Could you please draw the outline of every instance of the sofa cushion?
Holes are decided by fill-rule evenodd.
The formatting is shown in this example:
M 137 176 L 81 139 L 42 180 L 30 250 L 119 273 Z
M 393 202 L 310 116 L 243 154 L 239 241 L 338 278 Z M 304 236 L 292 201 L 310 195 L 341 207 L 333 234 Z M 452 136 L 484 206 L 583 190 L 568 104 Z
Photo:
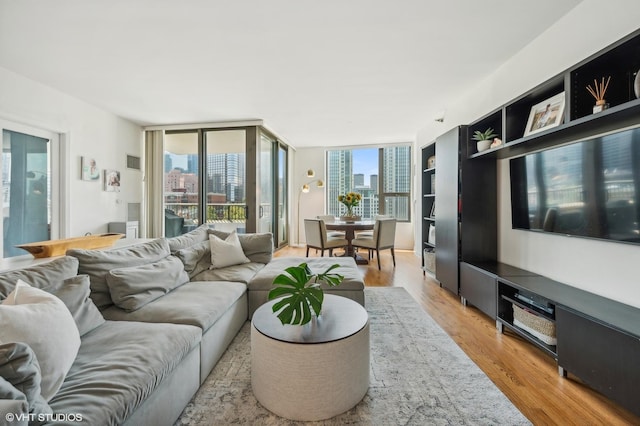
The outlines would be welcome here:
M 27 344 L 19 342 L 13 342 L 0 345 L 0 399 L 16 399 L 25 400 L 28 405 L 28 412 L 36 414 L 53 412 L 41 395 L 41 373 L 39 364 L 33 351 Z
M 210 248 L 211 252 L 211 264 L 210 269 L 224 268 L 229 266 L 238 265 L 251 262 L 245 255 L 239 241 L 237 232 L 233 231 L 224 240 L 212 234 L 209 235 Z
M 4 272 L 0 274 L 0 300 L 6 298 L 9 293 L 14 289 L 19 279 L 28 283 L 33 287 L 45 289 L 57 285 L 61 285 L 64 280 L 78 275 L 78 261 L 76 258 L 65 256 L 45 263 L 21 269 Z
M 238 238 L 242 247 L 244 253 L 252 262 L 266 264 L 271 261 L 273 252 L 273 235 L 270 233 L 250 233 L 248 234 L 238 234 Z M 213 229 L 208 230 L 209 234 L 215 235 L 222 239 L 226 239 L 231 233 Z
M 67 251 L 67 255 L 77 258 L 79 262 L 78 273 L 89 275 L 91 284 L 91 297 L 98 308 L 102 309 L 113 304 L 106 280 L 107 273 L 113 269 L 143 265 L 161 260 L 170 255 L 169 245 L 166 239 L 157 239 L 145 243 L 109 250 L 96 250 L 72 249 Z
M 246 291 L 246 285 L 232 282 L 189 282 L 177 288 L 171 292 L 133 312 L 127 312 L 115 305 L 103 311 L 103 315 L 109 320 L 150 322 L 157 323 L 166 322 L 176 324 L 185 324 L 200 327 L 203 332 L 209 329 Z
M 49 403 L 55 413 L 74 413 L 82 416 L 82 424 L 91 425 L 121 425 L 161 385 L 163 381 L 199 343 L 201 338 L 201 330 L 196 327 L 172 324 L 154 324 L 119 321 L 108 321 L 97 329 L 82 338 L 82 343 L 76 359 L 59 391 Z
M 167 239 L 171 253 L 174 253 L 179 250 L 193 246 L 199 242 L 208 241 L 208 225 L 205 224 L 185 234 Z
M 276 276 L 285 272 L 286 267 L 299 265 L 306 262 L 313 273 L 317 273 L 322 272 L 334 264 L 339 264 L 340 266 L 331 272 L 343 275 L 344 279 L 340 285 L 336 287 L 330 287 L 325 283 L 321 283 L 321 288 L 335 291 L 346 290 L 364 290 L 364 282 L 362 274 L 358 268 L 353 258 L 349 257 L 318 257 L 314 258 L 296 257 L 281 257 L 272 260 L 251 279 L 247 286 L 249 291 L 270 291 L 273 287 L 273 281 Z
M 80 343 L 80 336 L 76 325 L 68 309 L 60 299 L 40 289 L 32 287 L 20 280 L 14 289 L 0 305 L 0 343 L 15 342 L 24 342 L 32 348 L 38 360 L 42 373 L 41 392 L 44 399 L 48 401 L 54 396 L 60 387 L 76 356 Z
M 210 243 L 208 239 L 192 246 L 181 249 L 172 254 L 182 261 L 185 270 L 191 280 L 200 273 L 209 269 L 211 264 Z
M 90 281 L 88 275 L 83 274 L 64 280 L 60 286 L 55 286 L 43 289 L 53 294 L 61 300 L 69 310 L 75 322 L 81 337 L 91 331 L 105 322 L 104 318 L 93 302 L 90 296 Z
M 215 269 L 208 269 L 201 272 L 193 277 L 191 281 L 225 281 L 238 282 L 246 284 L 251 280 L 256 273 L 264 267 L 264 264 L 251 262 L 238 265 L 230 266 L 225 268 Z
M 161 260 L 143 265 L 113 269 L 107 273 L 106 278 L 112 300 L 119 307 L 130 312 L 138 309 L 150 302 L 166 294 L 175 288 L 189 281 L 189 277 L 185 271 L 182 262 L 174 256 L 169 256 Z

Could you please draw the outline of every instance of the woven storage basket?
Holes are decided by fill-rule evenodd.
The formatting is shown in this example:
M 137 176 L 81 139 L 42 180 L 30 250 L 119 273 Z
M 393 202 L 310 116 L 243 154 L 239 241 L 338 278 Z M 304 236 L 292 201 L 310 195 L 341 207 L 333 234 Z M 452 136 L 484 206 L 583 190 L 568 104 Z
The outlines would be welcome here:
M 552 345 L 556 345 L 556 330 L 555 323 L 538 315 L 529 312 L 515 305 L 513 305 L 514 325 L 520 327 L 529 332 L 542 341 L 547 344 Z

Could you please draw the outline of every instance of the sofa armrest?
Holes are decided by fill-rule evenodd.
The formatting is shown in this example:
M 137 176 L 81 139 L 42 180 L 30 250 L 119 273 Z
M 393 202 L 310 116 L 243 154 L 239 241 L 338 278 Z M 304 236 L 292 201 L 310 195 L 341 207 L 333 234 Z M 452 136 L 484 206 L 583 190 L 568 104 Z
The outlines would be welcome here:
M 15 426 L 28 426 L 28 405 L 26 400 L 14 400 L 0 399 L 0 425 Z

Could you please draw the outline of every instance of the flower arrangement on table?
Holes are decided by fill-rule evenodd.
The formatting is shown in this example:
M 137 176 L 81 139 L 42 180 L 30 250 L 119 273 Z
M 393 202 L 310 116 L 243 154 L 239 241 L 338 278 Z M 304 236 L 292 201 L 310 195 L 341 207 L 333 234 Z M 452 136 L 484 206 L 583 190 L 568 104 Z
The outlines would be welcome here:
M 354 192 L 350 192 L 344 195 L 338 195 L 338 201 L 343 204 L 347 208 L 346 217 L 352 217 L 354 216 L 353 212 L 353 208 L 359 205 L 362 198 L 362 194 Z

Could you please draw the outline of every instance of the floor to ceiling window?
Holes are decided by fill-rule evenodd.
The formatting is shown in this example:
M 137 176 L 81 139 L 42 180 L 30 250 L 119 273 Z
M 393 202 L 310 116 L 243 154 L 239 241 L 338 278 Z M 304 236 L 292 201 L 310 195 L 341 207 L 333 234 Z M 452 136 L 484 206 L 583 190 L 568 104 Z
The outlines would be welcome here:
M 209 227 L 226 231 L 251 232 L 270 232 L 274 234 L 274 245 L 279 246 L 286 244 L 288 240 L 286 219 L 287 215 L 286 188 L 287 147 L 274 136 L 260 127 L 245 127 L 164 131 L 164 177 L 163 188 L 165 236 L 170 237 L 183 234 L 202 224 L 208 224 Z M 255 181 L 255 186 L 247 183 Z
M 54 147 L 51 146 L 57 142 L 57 135 L 35 129 L 23 133 L 5 128 L 2 131 L 2 155 L 1 159 L 2 179 L 2 196 L 1 203 L 3 215 L 2 228 L 3 241 L 2 248 L 2 258 L 28 254 L 24 250 L 14 247 L 18 244 L 47 240 L 57 236 L 57 215 L 54 210 L 56 193 L 51 167 Z
M 378 215 L 390 215 L 401 221 L 410 221 L 411 155 L 411 147 L 407 145 L 394 145 L 381 148 L 362 148 L 342 150 L 328 150 L 327 155 L 327 213 L 338 217 L 345 213 L 345 208 L 338 200 L 338 195 L 350 192 L 356 192 L 362 194 L 362 199 L 359 205 L 354 208 L 354 213 L 365 219 L 373 219 Z

